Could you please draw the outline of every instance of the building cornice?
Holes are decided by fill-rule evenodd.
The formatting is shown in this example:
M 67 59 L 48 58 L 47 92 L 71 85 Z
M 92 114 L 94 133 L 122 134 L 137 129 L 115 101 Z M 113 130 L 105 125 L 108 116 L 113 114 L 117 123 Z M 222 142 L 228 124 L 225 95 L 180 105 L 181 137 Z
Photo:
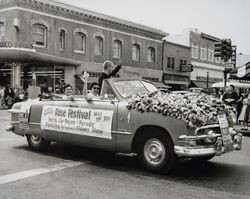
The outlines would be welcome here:
M 15 5 L 23 8 L 24 4 L 30 4 L 38 6 L 40 6 L 47 9 L 43 9 L 43 12 L 49 13 L 48 10 L 55 10 L 65 15 L 65 14 L 74 15 L 79 17 L 83 19 L 84 18 L 91 19 L 91 20 L 114 25 L 124 28 L 130 29 L 134 31 L 138 31 L 144 33 L 150 34 L 155 36 L 156 37 L 162 37 L 162 38 L 168 35 L 170 35 L 169 34 L 158 29 L 157 29 L 132 22 L 127 20 L 121 19 L 115 17 L 85 9 L 66 4 L 58 1 L 46 0 L 4 0 L 5 4 L 9 3 L 13 3 L 17 4 Z
M 9 7 L 1 9 L 0 7 L 0 12 L 5 12 L 14 10 L 18 10 L 26 12 L 28 12 L 40 15 L 54 18 L 70 22 L 82 25 L 84 25 L 92 27 L 99 28 L 105 30 L 111 31 L 122 34 L 132 36 L 139 38 L 148 40 L 149 41 L 153 41 L 158 43 L 162 43 L 162 39 L 154 39 L 150 37 L 139 35 L 141 34 L 133 34 L 128 32 L 122 31 L 117 30 L 113 28 L 108 28 L 98 25 L 96 25 L 85 22 L 80 21 L 67 18 L 64 17 L 51 14 L 49 14 L 42 12 L 29 9 L 16 6 L 12 7 Z
M 165 40 L 162 41 L 167 44 L 172 45 L 179 47 L 186 48 L 187 49 L 191 49 L 191 47 L 189 46 L 183 45 L 178 43 L 172 42 Z
M 217 42 L 221 41 L 222 40 L 218 38 L 205 33 L 201 33 L 201 37 L 204 38 L 208 39 L 212 41 Z

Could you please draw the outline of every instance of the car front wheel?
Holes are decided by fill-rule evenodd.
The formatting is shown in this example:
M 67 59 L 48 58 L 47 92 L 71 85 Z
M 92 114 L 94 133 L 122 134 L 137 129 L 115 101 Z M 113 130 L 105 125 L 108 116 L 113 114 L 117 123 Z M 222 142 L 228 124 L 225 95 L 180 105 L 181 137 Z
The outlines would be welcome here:
M 48 149 L 48 148 L 50 144 L 50 142 L 49 142 L 43 138 L 39 136 L 33 135 L 27 135 L 26 138 L 27 136 L 27 141 L 30 147 L 35 150 L 39 150 L 42 151 Z
M 160 173 L 166 173 L 171 169 L 173 165 L 175 160 L 175 156 L 173 148 L 173 145 L 169 138 L 165 135 L 160 133 L 153 133 L 151 134 L 145 135 L 144 137 L 140 139 L 140 142 L 138 148 L 138 158 L 141 165 L 143 167 L 148 170 Z

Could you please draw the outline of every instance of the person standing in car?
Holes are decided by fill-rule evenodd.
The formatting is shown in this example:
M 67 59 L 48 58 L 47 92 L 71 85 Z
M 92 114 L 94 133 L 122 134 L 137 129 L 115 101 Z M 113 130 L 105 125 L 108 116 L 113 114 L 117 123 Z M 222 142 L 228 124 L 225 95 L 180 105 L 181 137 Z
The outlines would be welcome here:
M 101 75 L 98 80 L 100 88 L 102 88 L 102 83 L 104 79 L 108 79 L 115 76 L 117 73 L 121 68 L 121 64 L 119 63 L 115 69 L 113 71 L 113 63 L 110 61 L 105 61 L 103 64 L 103 73 L 102 71 Z

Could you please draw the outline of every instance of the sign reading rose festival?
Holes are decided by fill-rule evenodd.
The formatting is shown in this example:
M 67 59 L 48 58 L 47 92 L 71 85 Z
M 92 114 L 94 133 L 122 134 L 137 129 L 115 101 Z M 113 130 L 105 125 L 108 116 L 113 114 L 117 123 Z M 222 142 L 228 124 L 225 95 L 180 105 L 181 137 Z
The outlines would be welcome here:
M 67 107 L 51 106 L 44 106 L 42 113 L 41 122 L 41 128 L 47 130 L 52 130 L 64 132 L 77 134 L 97 137 L 111 139 L 111 127 L 112 123 L 113 111 L 105 110 L 92 109 L 78 108 Z

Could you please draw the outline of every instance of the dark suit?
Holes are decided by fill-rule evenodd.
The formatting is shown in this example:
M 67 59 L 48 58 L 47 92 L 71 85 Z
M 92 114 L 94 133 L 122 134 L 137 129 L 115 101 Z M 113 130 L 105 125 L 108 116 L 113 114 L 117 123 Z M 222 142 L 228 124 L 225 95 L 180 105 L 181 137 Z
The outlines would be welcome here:
M 98 80 L 100 87 L 101 88 L 102 87 L 102 83 L 104 79 L 108 79 L 115 76 L 117 72 L 121 69 L 121 65 L 119 65 L 108 75 L 107 73 L 103 72 L 102 71 L 101 75 Z

